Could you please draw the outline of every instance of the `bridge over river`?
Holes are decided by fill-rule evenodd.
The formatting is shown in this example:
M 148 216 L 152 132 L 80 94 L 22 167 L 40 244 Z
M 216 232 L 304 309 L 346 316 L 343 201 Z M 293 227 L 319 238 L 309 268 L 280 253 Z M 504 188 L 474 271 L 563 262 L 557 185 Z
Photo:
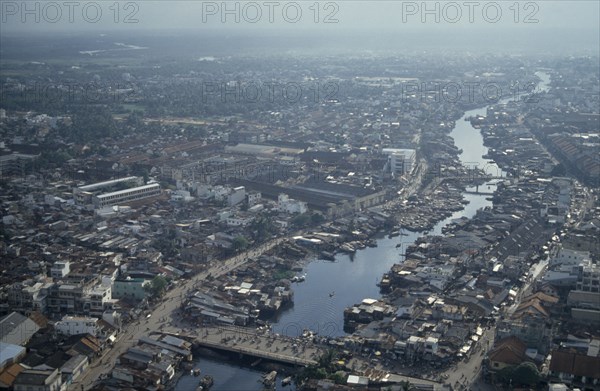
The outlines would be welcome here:
M 195 344 L 195 346 L 230 352 L 287 364 L 305 366 L 314 365 L 325 350 L 305 338 L 292 338 L 258 330 L 225 326 L 208 326 L 184 333 L 179 333 L 175 336 L 185 339 Z

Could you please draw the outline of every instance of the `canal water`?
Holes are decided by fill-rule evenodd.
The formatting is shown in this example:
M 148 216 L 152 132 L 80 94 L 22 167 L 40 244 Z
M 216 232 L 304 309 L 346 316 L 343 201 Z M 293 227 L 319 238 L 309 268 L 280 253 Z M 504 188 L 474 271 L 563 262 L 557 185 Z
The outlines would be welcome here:
M 175 389 L 177 391 L 193 391 L 197 389 L 201 380 L 204 375 L 209 375 L 213 377 L 214 383 L 210 389 L 213 391 L 259 391 L 264 389 L 262 378 L 264 373 L 254 369 L 237 365 L 233 362 L 199 357 L 194 361 L 194 369 L 200 369 L 201 372 L 199 376 L 194 376 L 190 374 L 186 374 L 180 378 Z M 281 386 L 281 376 L 278 375 L 276 386 L 276 391 L 296 391 L 294 384 L 284 387 Z
M 383 235 L 377 237 L 377 247 L 360 250 L 353 255 L 337 254 L 334 261 L 314 260 L 304 267 L 306 281 L 294 285 L 294 306 L 281 313 L 278 317 L 272 320 L 274 333 L 292 336 L 299 336 L 304 329 L 309 329 L 323 336 L 343 336 L 343 312 L 345 308 L 360 302 L 366 298 L 380 298 L 379 288 L 376 284 L 384 273 L 388 272 L 393 264 L 404 261 L 403 251 L 423 234 L 405 231 L 404 235 L 391 238 Z M 461 163 L 484 168 L 487 172 L 497 177 L 505 174 L 493 163 L 481 156 L 488 154 L 480 132 L 464 119 L 474 116 L 486 114 L 487 107 L 467 111 L 457 122 L 450 135 L 454 138 L 455 145 L 463 151 L 460 156 Z M 262 372 L 236 366 L 226 362 L 213 361 L 200 358 L 197 362 L 202 371 L 215 377 L 214 391 L 246 390 L 250 391 L 262 389 L 262 384 L 258 382 Z M 465 217 L 470 218 L 474 216 L 478 209 L 493 205 L 491 201 L 486 200 L 489 195 L 465 194 L 464 198 L 469 202 L 464 209 L 439 222 L 429 233 L 440 234 L 442 228 L 456 218 Z M 192 376 L 183 376 L 175 389 L 181 391 L 194 389 L 193 385 L 198 384 L 199 379 Z M 542 80 L 536 91 L 548 91 L 549 75 L 539 71 L 536 75 Z M 478 187 L 483 191 L 492 193 L 495 189 L 495 180 Z M 497 103 L 505 103 L 515 98 L 507 98 Z

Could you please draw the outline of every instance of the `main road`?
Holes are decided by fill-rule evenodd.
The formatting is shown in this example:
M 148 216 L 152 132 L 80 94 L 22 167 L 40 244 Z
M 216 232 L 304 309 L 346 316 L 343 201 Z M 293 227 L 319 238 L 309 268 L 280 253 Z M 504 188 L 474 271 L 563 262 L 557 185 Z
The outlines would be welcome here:
M 241 253 L 210 267 L 206 270 L 183 282 L 167 292 L 154 307 L 148 315 L 142 316 L 136 321 L 126 325 L 119 335 L 112 348 L 106 351 L 102 357 L 94 362 L 81 376 L 78 380 L 69 386 L 68 390 L 85 390 L 89 388 L 99 379 L 107 376 L 119 356 L 127 351 L 130 347 L 134 346 L 141 337 L 147 335 L 152 331 L 157 331 L 164 327 L 172 331 L 176 328 L 185 326 L 178 322 L 180 318 L 177 313 L 183 298 L 205 280 L 208 274 L 215 278 L 228 273 L 246 263 L 250 257 L 258 255 L 280 244 L 286 238 L 277 238 L 256 248 Z

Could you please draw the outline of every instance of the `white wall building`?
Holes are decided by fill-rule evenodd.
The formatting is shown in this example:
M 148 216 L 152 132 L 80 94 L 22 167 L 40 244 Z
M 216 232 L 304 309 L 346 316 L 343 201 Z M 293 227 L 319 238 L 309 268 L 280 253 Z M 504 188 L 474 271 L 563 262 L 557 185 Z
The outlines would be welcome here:
M 554 258 L 550 259 L 550 267 L 557 266 L 576 266 L 582 264 L 588 264 L 591 259 L 591 255 L 589 251 L 583 251 L 570 249 L 562 247 Z
M 414 168 L 416 159 L 416 151 L 412 149 L 384 148 L 382 151 L 382 153 L 388 156 L 388 162 L 390 170 L 393 174 L 399 175 L 403 175 L 407 173 L 411 173 Z
M 111 285 L 100 285 L 93 288 L 89 293 L 88 299 L 89 305 L 89 311 L 91 315 L 98 316 L 102 316 L 105 310 L 110 309 L 113 303 L 111 289 Z
M 257 193 L 247 193 L 247 198 L 249 207 L 255 206 L 255 205 L 259 204 L 262 200 L 262 196 L 260 192 L 255 192 Z
M 582 273 L 577 283 L 577 290 L 587 292 L 600 293 L 600 266 L 596 265 L 588 265 L 583 267 Z M 600 306 L 600 300 L 596 303 Z
M 241 186 L 234 188 L 231 192 L 227 197 L 227 201 L 229 206 L 234 206 L 240 203 L 245 200 L 246 194 L 245 188 L 244 186 Z
M 98 322 L 98 318 L 85 317 L 71 316 L 65 315 L 62 320 L 55 323 L 55 329 L 62 334 L 67 335 L 89 334 L 93 336 L 98 336 L 99 330 Z
M 118 178 L 118 179 L 101 182 L 80 186 L 73 189 L 73 194 L 76 204 L 83 205 L 91 203 L 93 195 L 103 189 L 105 191 L 118 185 L 143 185 L 143 178 L 135 176 L 129 176 L 131 177 Z
M 297 214 L 307 213 L 308 209 L 306 202 L 290 199 L 287 194 L 279 194 L 278 199 L 278 209 L 280 212 L 284 212 L 292 214 Z
M 70 272 L 70 262 L 68 261 L 56 261 L 52 266 L 50 271 L 51 275 L 52 278 L 59 279 L 63 278 L 69 274 Z
M 223 186 L 217 185 L 218 186 L 204 185 L 197 185 L 197 196 L 202 199 L 210 199 L 214 198 L 214 199 L 219 201 L 225 199 L 229 193 L 229 189 Z
M 93 203 L 96 208 L 105 208 L 103 207 L 122 204 L 142 199 L 160 195 L 161 191 L 159 183 L 153 183 L 141 186 L 98 195 L 93 197 Z

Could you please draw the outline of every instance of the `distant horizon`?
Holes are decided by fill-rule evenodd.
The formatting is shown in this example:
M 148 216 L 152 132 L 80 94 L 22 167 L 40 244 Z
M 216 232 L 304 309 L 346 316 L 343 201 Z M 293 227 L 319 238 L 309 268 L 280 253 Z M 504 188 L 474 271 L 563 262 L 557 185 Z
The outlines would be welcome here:
M 546 57 L 583 56 L 600 57 L 600 38 L 596 37 L 598 42 L 573 42 L 568 34 L 563 34 L 563 40 L 546 41 L 534 35 L 521 40 L 508 33 L 504 33 L 502 37 L 473 36 L 466 32 L 441 37 L 435 32 L 393 32 L 388 35 L 388 30 L 372 30 L 364 34 L 360 31 L 354 30 L 328 32 L 313 29 L 288 31 L 258 30 L 247 31 L 243 29 L 229 31 L 225 34 L 218 29 L 173 28 L 160 30 L 142 29 L 134 31 L 114 30 L 60 31 L 47 32 L 35 31 L 4 33 L 0 34 L 0 51 L 6 59 L 11 58 L 9 51 L 12 45 L 16 52 L 21 41 L 26 40 L 76 40 L 80 41 L 91 40 L 91 46 L 83 45 L 77 50 L 94 50 L 93 43 L 99 39 L 107 42 L 113 39 L 130 44 L 141 44 L 155 49 L 171 38 L 182 38 L 180 45 L 217 46 L 221 43 L 232 44 L 232 40 L 246 51 L 275 52 L 282 49 L 286 52 L 321 52 L 365 54 L 398 53 L 416 54 L 431 51 L 440 54 L 459 54 L 516 55 L 520 56 L 539 55 Z M 509 48 L 504 42 L 513 42 Z M 23 47 L 19 54 L 26 51 Z M 228 48 L 220 48 L 221 52 Z M 150 40 L 155 40 L 153 46 Z
M 2 1 L 0 3 L 0 40 L 5 43 L 15 38 L 37 36 L 62 38 L 71 36 L 84 37 L 100 34 L 128 34 L 132 37 L 179 35 L 197 35 L 197 38 L 232 37 L 242 36 L 246 42 L 250 39 L 274 39 L 293 38 L 289 49 L 294 50 L 295 45 L 317 49 L 336 45 L 361 51 L 382 49 L 403 50 L 422 47 L 454 50 L 493 51 L 500 53 L 555 52 L 599 54 L 600 50 L 600 2 L 580 0 L 495 2 L 411 1 L 351 0 L 312 2 L 276 1 L 272 2 L 232 1 L 225 2 L 185 0 L 164 1 L 74 2 L 72 9 L 59 2 L 27 1 Z M 252 44 L 258 47 L 262 43 L 258 41 Z

